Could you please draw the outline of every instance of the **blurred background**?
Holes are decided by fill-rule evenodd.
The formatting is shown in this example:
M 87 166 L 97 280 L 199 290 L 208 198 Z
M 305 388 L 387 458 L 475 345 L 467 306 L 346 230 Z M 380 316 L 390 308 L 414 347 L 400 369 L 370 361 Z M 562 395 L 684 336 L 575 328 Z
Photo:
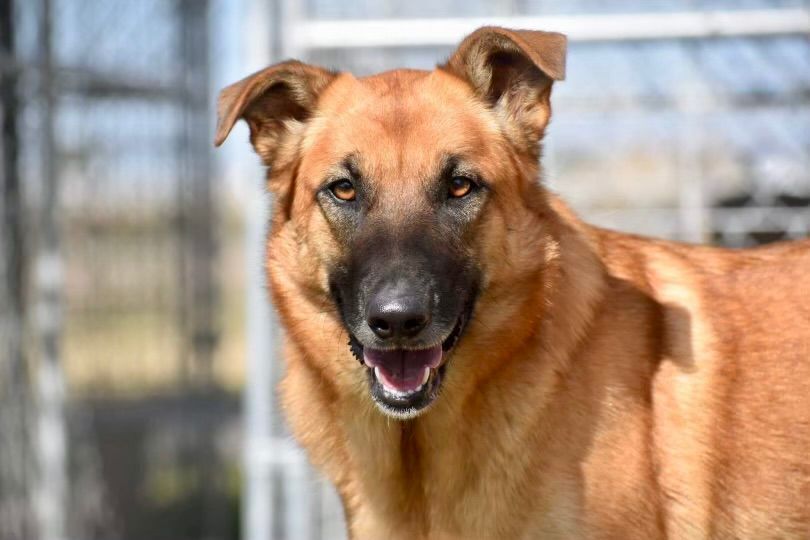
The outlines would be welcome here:
M 570 35 L 568 78 L 553 91 L 554 116 L 545 144 L 545 182 L 592 222 L 628 231 L 735 247 L 810 236 L 810 2 L 799 0 L 445 0 L 0 0 L 0 531 L 0 540 L 344 539 L 340 504 L 286 433 L 271 389 L 284 367 L 277 358 L 278 328 L 266 299 L 261 268 L 268 199 L 262 188 L 263 174 L 241 124 L 220 151 L 211 146 L 217 89 L 273 62 L 292 57 L 363 75 L 400 66 L 428 69 L 447 56 L 464 34 L 483 24 L 562 31 Z

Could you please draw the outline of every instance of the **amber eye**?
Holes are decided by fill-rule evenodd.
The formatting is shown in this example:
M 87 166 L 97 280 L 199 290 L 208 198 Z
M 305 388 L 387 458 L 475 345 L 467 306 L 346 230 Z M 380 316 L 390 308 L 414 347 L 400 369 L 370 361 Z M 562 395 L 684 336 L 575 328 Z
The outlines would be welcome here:
M 450 181 L 448 193 L 451 198 L 460 198 L 465 196 L 471 192 L 474 186 L 472 180 L 464 176 L 454 176 Z
M 356 189 L 350 180 L 340 180 L 330 185 L 329 188 L 333 195 L 340 200 L 348 202 L 355 200 L 356 194 Z

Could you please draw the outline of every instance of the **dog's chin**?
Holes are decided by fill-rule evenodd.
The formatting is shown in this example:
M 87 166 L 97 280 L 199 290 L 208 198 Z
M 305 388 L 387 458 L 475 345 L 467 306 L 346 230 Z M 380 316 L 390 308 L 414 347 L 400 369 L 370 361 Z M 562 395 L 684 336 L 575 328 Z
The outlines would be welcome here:
M 464 329 L 467 314 L 460 316 L 452 332 L 440 344 L 427 348 L 412 350 L 408 349 L 380 350 L 366 348 L 350 333 L 350 347 L 354 355 L 366 369 L 372 399 L 380 410 L 386 415 L 401 420 L 412 419 L 425 412 L 438 398 L 447 367 L 447 362 Z

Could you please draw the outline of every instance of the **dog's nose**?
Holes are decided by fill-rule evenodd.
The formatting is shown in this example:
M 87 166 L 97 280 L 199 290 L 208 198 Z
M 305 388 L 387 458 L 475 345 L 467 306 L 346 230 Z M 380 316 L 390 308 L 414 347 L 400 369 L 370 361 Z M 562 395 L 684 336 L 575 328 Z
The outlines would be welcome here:
M 430 322 L 430 308 L 429 301 L 420 295 L 392 295 L 390 290 L 384 289 L 374 296 L 368 306 L 367 315 L 367 323 L 376 336 L 382 339 L 412 338 L 419 334 Z

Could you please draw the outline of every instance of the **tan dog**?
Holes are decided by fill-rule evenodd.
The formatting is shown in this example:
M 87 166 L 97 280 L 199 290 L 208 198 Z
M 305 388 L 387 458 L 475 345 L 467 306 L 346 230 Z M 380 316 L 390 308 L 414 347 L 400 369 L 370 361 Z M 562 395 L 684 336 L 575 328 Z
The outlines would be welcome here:
M 683 245 L 606 231 L 582 223 L 538 182 L 539 145 L 550 116 L 550 86 L 564 75 L 565 37 L 552 33 L 482 28 L 465 39 L 448 63 L 431 72 L 398 70 L 362 79 L 295 62 L 278 63 L 222 91 L 217 145 L 240 117 L 249 123 L 253 146 L 269 168 L 268 185 L 277 198 L 266 260 L 273 297 L 287 332 L 283 403 L 294 434 L 341 493 L 352 539 L 702 539 L 809 539 L 810 527 L 810 242 L 739 251 Z

